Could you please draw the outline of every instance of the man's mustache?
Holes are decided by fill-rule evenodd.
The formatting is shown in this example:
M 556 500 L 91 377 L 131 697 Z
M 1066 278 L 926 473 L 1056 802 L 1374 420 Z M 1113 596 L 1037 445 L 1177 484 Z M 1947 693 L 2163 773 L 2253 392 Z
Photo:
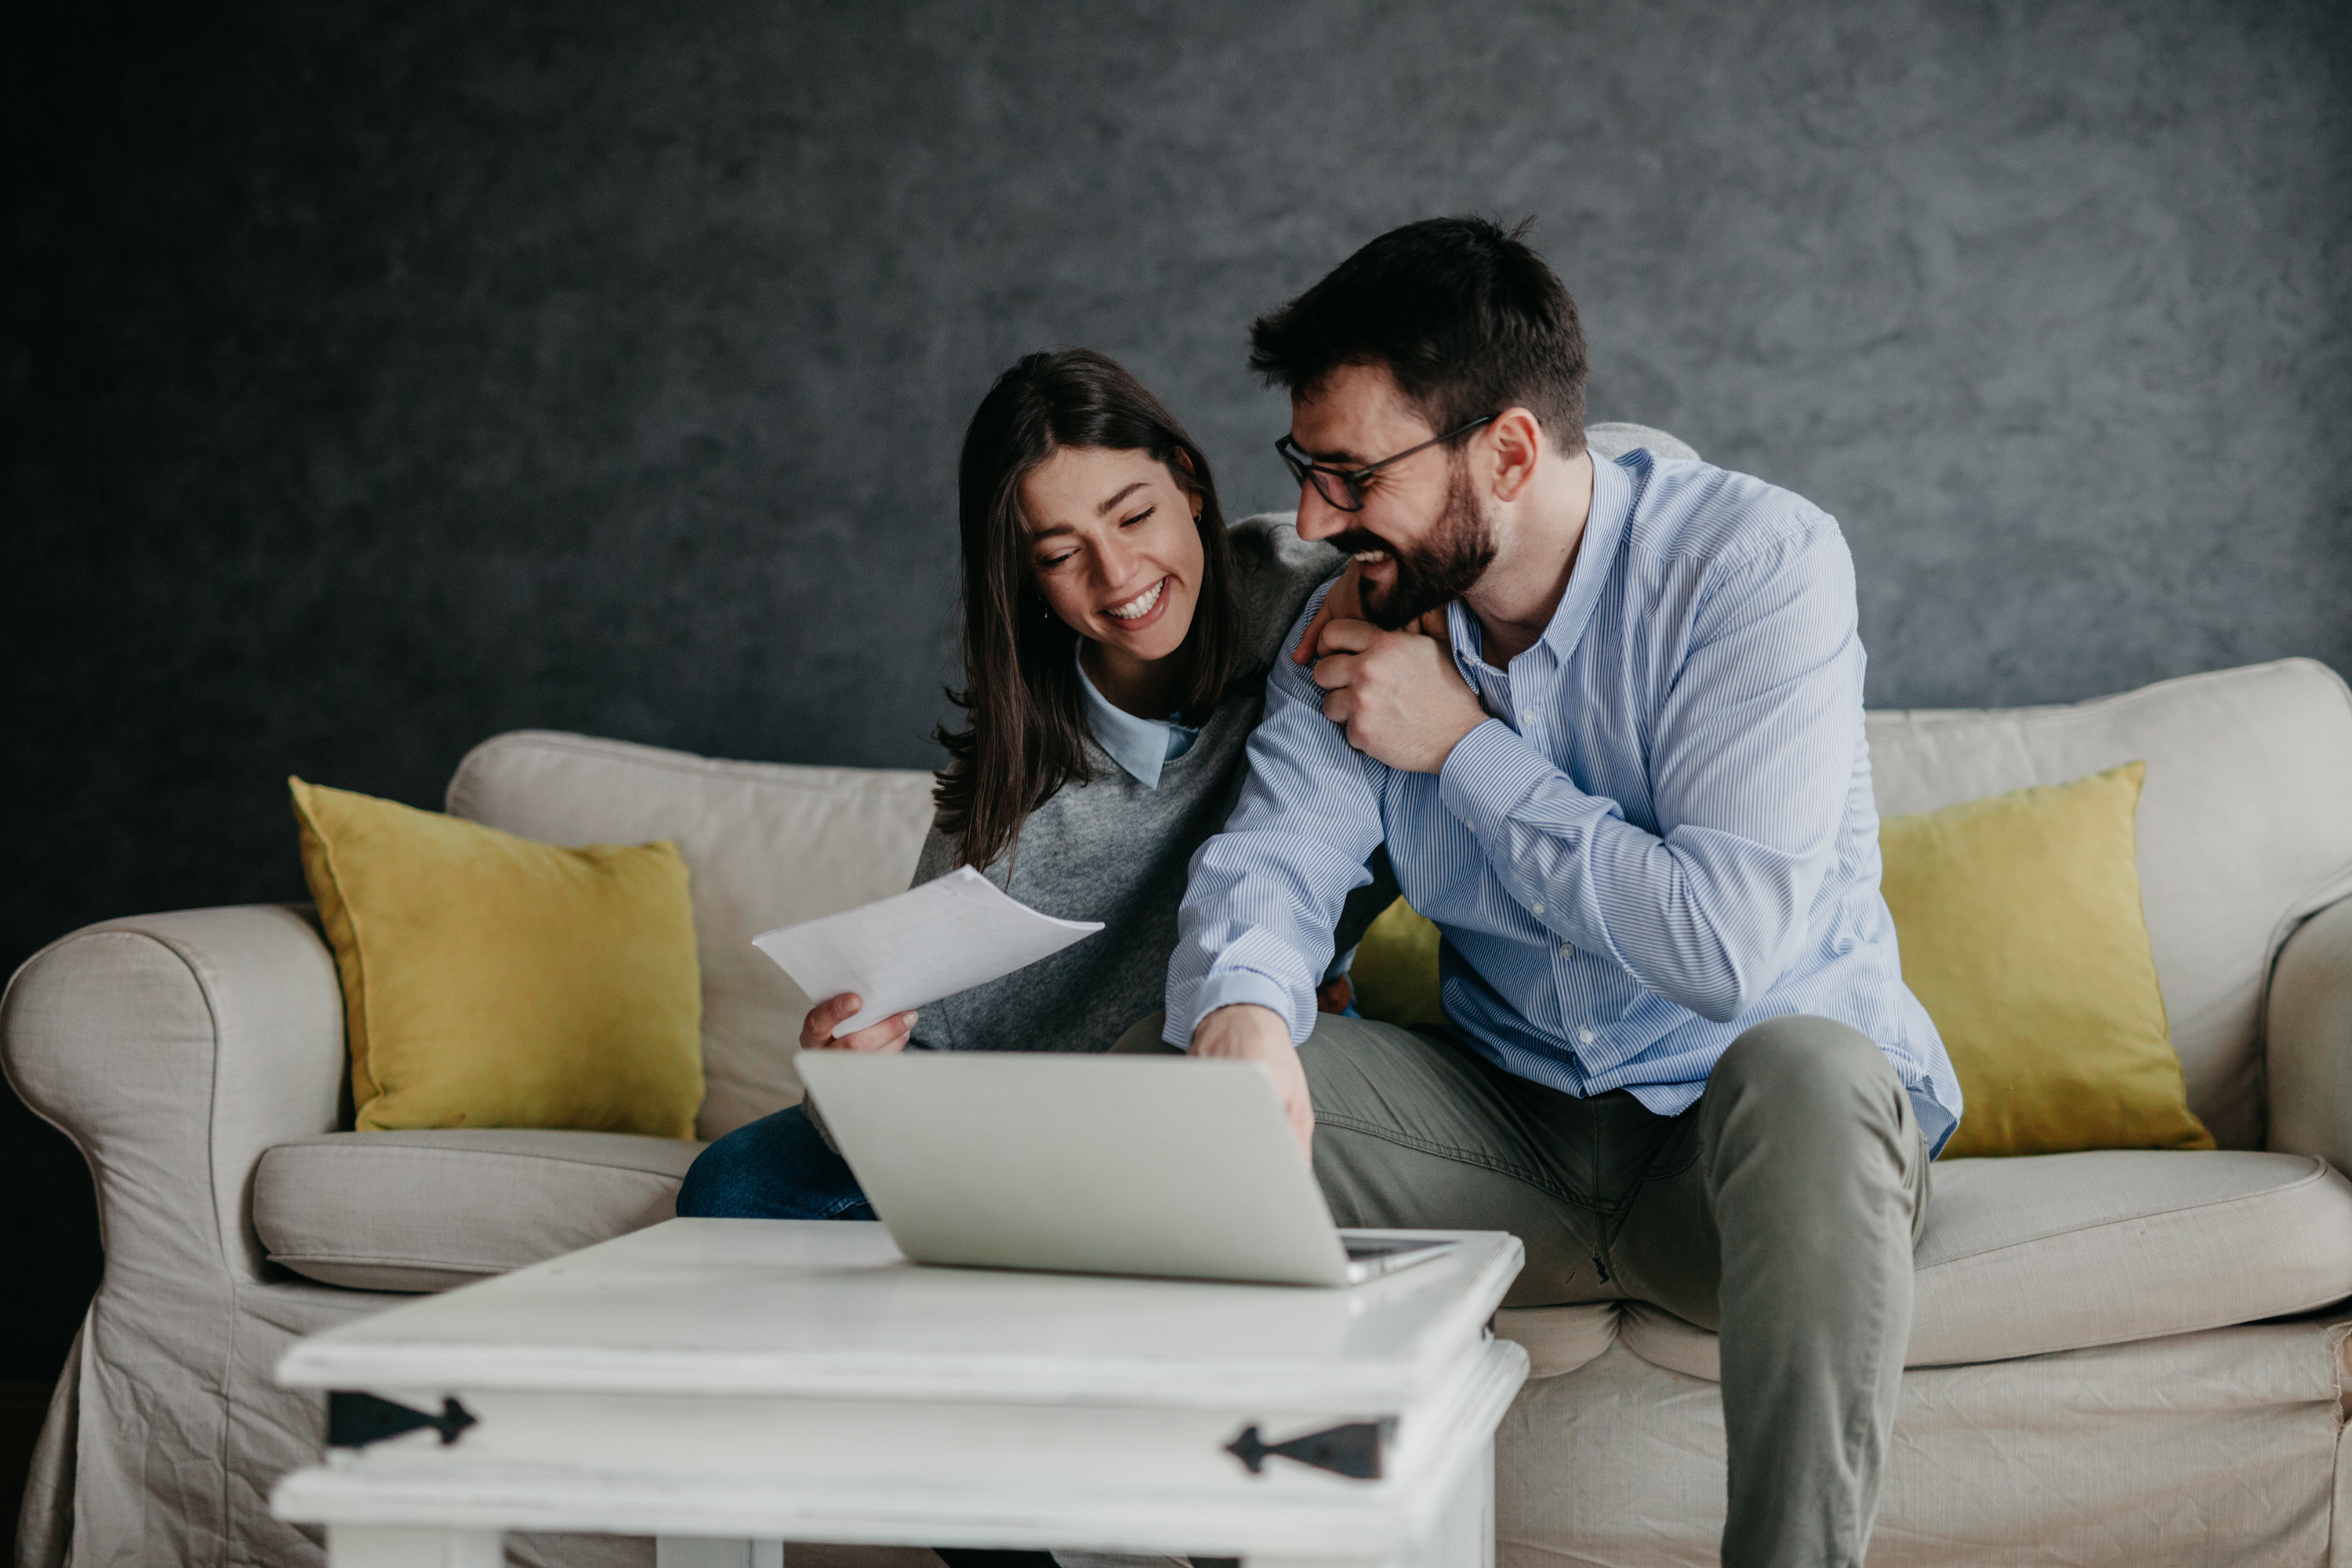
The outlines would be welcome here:
M 1366 530 L 1351 529 L 1329 537 L 1327 542 L 1343 552 L 1351 555 L 1367 552 L 1381 552 L 1393 555 L 1397 552 L 1389 542 Z

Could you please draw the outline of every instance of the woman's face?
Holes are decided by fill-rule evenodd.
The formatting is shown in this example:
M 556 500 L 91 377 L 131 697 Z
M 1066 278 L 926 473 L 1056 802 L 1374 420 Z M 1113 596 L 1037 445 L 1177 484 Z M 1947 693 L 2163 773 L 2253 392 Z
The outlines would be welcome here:
M 1193 618 L 1203 569 L 1203 551 L 1196 521 L 1197 501 L 1156 458 L 1142 451 L 1064 447 L 1032 470 L 1022 486 L 1022 510 L 1028 527 L 1032 568 L 1054 615 L 1109 654 L 1145 662 L 1164 658 L 1181 647 Z

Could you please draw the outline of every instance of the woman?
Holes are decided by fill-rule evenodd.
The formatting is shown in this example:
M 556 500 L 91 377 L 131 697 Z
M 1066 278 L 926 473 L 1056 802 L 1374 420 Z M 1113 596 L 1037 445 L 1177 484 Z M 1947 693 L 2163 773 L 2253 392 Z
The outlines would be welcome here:
M 1262 516 L 1226 528 L 1206 458 L 1160 402 L 1114 361 L 1087 350 L 1026 355 L 994 384 L 968 427 L 959 468 L 966 688 L 950 698 L 970 715 L 968 729 L 937 735 L 950 755 L 934 793 L 938 812 L 914 875 L 919 883 L 971 864 L 1013 897 L 1057 918 L 1103 921 L 1104 931 L 1008 976 L 835 1039 L 832 1029 L 863 1005 L 854 994 L 822 1001 L 803 1021 L 802 1048 L 1103 1051 L 1160 1005 L 1190 858 L 1230 814 L 1246 774 L 1245 743 L 1261 713 L 1265 675 L 1310 591 L 1344 564 L 1337 550 L 1300 541 L 1287 520 Z M 728 1134 L 698 1158 L 677 1196 L 680 1215 L 872 1218 L 854 1176 L 803 1109 L 795 1106 Z M 1343 955 L 1397 892 L 1379 857 L 1373 883 L 1351 897 L 1337 937 Z

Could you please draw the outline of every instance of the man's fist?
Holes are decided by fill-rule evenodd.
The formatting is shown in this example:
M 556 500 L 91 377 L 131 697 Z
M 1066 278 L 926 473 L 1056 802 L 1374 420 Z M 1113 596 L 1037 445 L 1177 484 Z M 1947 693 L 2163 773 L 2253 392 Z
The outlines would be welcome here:
M 1335 620 L 1364 620 L 1360 593 L 1360 566 L 1351 561 L 1321 601 L 1290 656 L 1294 663 L 1309 666 L 1316 661 L 1322 629 Z M 1451 642 L 1447 611 L 1443 606 L 1427 612 L 1403 629 L 1444 642 Z
M 1384 633 L 1363 620 L 1333 620 L 1320 631 L 1312 679 L 1327 692 L 1321 710 L 1344 728 L 1350 746 L 1395 769 L 1437 773 L 1454 745 L 1487 717 L 1454 665 L 1449 644 L 1413 633 Z
M 1203 1018 L 1195 1029 L 1189 1054 L 1196 1058 L 1247 1060 L 1260 1063 L 1271 1076 L 1279 1103 L 1304 1152 L 1311 1159 L 1313 1115 L 1307 1083 L 1285 1023 L 1276 1014 L 1263 1006 L 1244 1004 L 1219 1007 Z

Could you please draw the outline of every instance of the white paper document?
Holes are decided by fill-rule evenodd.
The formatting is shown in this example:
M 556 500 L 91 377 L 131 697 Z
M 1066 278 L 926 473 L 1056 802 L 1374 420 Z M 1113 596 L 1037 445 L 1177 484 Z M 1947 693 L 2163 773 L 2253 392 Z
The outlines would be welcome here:
M 1101 922 L 1067 921 L 1044 915 L 1003 893 L 968 865 L 903 893 L 850 910 L 769 931 L 753 939 L 754 944 L 790 975 L 814 1003 L 855 992 L 865 1003 L 861 1010 L 835 1028 L 835 1038 L 901 1011 L 919 1007 L 1027 966 L 1102 929 Z

